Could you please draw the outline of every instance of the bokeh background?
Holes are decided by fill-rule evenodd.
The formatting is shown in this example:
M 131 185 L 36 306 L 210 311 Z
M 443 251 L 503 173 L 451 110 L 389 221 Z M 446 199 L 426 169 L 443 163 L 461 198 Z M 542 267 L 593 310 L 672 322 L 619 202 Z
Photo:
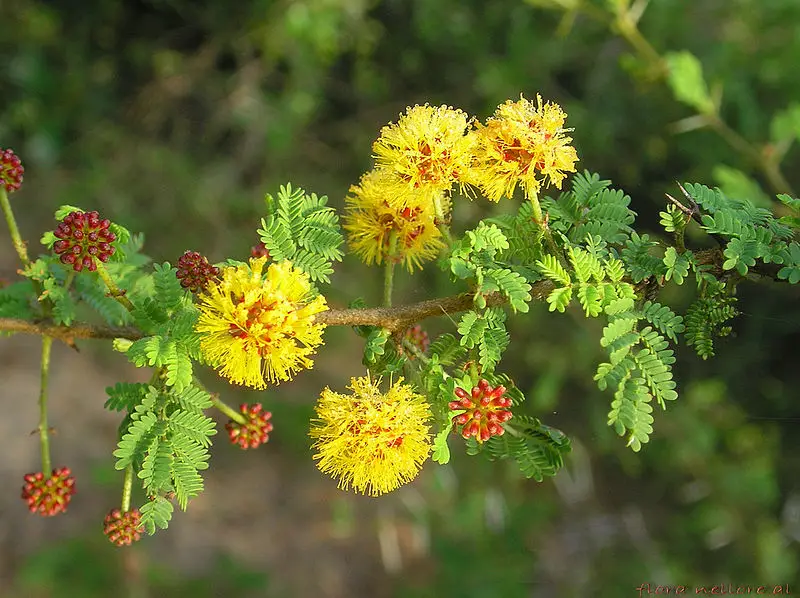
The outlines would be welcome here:
M 559 477 L 542 483 L 522 479 L 511 465 L 467 457 L 457 447 L 447 468 L 429 464 L 415 483 L 379 500 L 344 494 L 313 468 L 305 429 L 321 387 L 340 388 L 361 371 L 361 343 L 350 330 L 331 329 L 314 368 L 289 385 L 261 393 L 229 390 L 211 372 L 203 378 L 231 402 L 262 401 L 272 410 L 276 429 L 267 447 L 243 454 L 218 437 L 204 494 L 162 532 L 129 550 L 115 550 L 101 534 L 102 517 L 118 500 L 122 477 L 112 469 L 117 420 L 102 409 L 106 385 L 145 378 L 98 342 L 54 349 L 52 409 L 54 463 L 72 466 L 80 489 L 66 516 L 44 521 L 27 513 L 18 495 L 23 473 L 39 469 L 35 436 L 38 340 L 19 336 L 0 339 L 0 595 L 19 597 L 390 597 L 617 597 L 646 595 L 639 586 L 785 585 L 800 593 L 800 394 L 798 289 L 767 283 L 742 285 L 734 336 L 719 344 L 717 358 L 703 363 L 682 345 L 675 371 L 683 396 L 657 417 L 652 442 L 635 455 L 604 425 L 610 397 L 597 390 L 591 375 L 601 358 L 600 327 L 576 314 L 553 316 L 542 305 L 510 320 L 513 346 L 503 366 L 529 397 L 527 410 L 572 436 L 575 448 Z M 484 118 L 504 99 L 541 94 L 566 108 L 583 168 L 596 171 L 630 193 L 641 229 L 657 231 L 658 213 L 676 180 L 704 182 L 769 205 L 781 185 L 713 128 L 692 129 L 692 108 L 675 100 L 656 61 L 667 52 L 689 50 L 701 60 L 712 89 L 722 92 L 721 115 L 732 131 L 756 145 L 776 136 L 774 117 L 800 100 L 800 4 L 795 0 L 666 0 L 637 4 L 639 37 L 615 21 L 611 7 L 628 3 L 596 0 L 137 0 L 1 0 L 0 5 L 0 146 L 14 148 L 26 164 L 25 185 L 12 199 L 32 251 L 61 203 L 95 209 L 147 237 L 146 251 L 157 261 L 173 261 L 186 249 L 201 250 L 214 261 L 248 256 L 263 209 L 262 196 L 288 181 L 342 204 L 349 185 L 371 166 L 370 146 L 381 126 L 415 103 L 450 104 Z M 348 256 L 334 276 L 329 302 L 342 307 L 357 294 L 376 303 L 380 276 Z M 398 303 L 451 292 L 432 267 L 420 275 L 398 277 Z M 455 229 L 462 230 L 493 210 L 487 203 L 460 201 L 455 208 Z M 12 279 L 18 266 L 5 234 L 0 231 L 0 277 Z M 794 146 L 783 160 L 785 183 L 800 189 L 800 152 Z M 691 289 L 669 288 L 669 297 L 679 309 L 689 304 Z M 432 335 L 453 325 L 447 320 L 428 324 Z

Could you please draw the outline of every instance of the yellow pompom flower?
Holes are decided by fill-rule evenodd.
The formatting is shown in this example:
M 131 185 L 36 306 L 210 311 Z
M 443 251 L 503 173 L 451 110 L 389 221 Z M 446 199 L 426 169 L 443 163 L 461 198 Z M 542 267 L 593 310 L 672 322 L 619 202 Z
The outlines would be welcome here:
M 270 264 L 264 276 L 266 257 L 250 259 L 249 264 L 224 268 L 219 281 L 210 283 L 199 297 L 200 314 L 196 329 L 201 335 L 200 348 L 206 360 L 233 383 L 263 389 L 269 383 L 277 383 L 291 379 L 298 370 L 313 366 L 310 357 L 322 342 L 323 325 L 315 323 L 314 315 L 328 309 L 324 297 L 313 293 L 308 275 L 286 261 Z
M 316 407 L 317 419 L 312 421 L 310 436 L 316 440 L 313 448 L 317 451 L 314 458 L 320 471 L 338 479 L 340 489 L 347 490 L 352 486 L 356 492 L 376 496 L 389 492 L 414 479 L 430 453 L 431 440 L 427 423 L 432 416 L 427 401 L 399 378 L 384 395 L 379 388 L 379 382 L 366 377 L 351 378 L 351 394 L 345 395 L 333 392 L 328 387 L 323 391 Z
M 373 153 L 378 167 L 388 169 L 400 185 L 411 190 L 426 190 L 435 194 L 447 193 L 466 171 L 470 163 L 474 139 L 467 134 L 472 125 L 472 119 L 463 111 L 446 106 L 434 107 L 427 105 L 410 107 L 396 122 L 383 127 L 379 137 L 373 144 Z
M 435 208 L 432 200 L 427 194 L 407 190 L 402 192 L 403 200 L 396 199 L 398 191 L 392 182 L 390 174 L 384 169 L 371 171 L 363 176 L 358 185 L 351 186 L 350 193 L 345 201 L 346 209 L 343 226 L 347 233 L 349 247 L 366 265 L 381 264 L 388 259 L 405 264 L 409 271 L 420 268 L 423 261 L 434 259 L 445 245 L 436 224 Z M 440 196 L 440 201 L 446 205 L 448 200 Z
M 567 172 L 575 172 L 578 158 L 575 148 L 569 145 L 573 139 L 565 134 L 570 130 L 564 128 L 566 115 L 559 105 L 550 102 L 543 104 L 539 95 L 535 104 L 523 97 L 515 102 L 510 100 L 499 106 L 494 115 L 488 119 L 486 125 L 478 127 L 472 134 L 475 138 L 475 156 L 466 179 L 481 190 L 490 201 L 498 201 L 503 197 L 511 198 L 518 183 L 522 187 L 527 198 L 537 197 L 542 186 L 551 183 L 560 189 Z

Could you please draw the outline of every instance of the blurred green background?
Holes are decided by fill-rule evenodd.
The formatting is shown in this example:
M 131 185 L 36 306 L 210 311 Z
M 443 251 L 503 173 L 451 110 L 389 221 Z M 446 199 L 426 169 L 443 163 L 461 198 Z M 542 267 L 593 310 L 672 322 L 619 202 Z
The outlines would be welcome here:
M 574 315 L 553 316 L 541 304 L 509 321 L 513 344 L 503 368 L 528 395 L 528 411 L 570 434 L 576 447 L 561 475 L 542 484 L 520 478 L 511 465 L 467 458 L 458 447 L 449 467 L 428 464 L 416 483 L 380 500 L 346 495 L 313 467 L 305 434 L 315 398 L 325 384 L 339 390 L 360 371 L 360 342 L 350 330 L 330 329 L 315 368 L 291 384 L 262 393 L 229 390 L 210 374 L 204 378 L 231 402 L 262 401 L 272 410 L 276 428 L 269 445 L 254 453 L 239 453 L 219 435 L 205 493 L 161 533 L 128 550 L 115 550 L 100 533 L 103 515 L 116 504 L 121 483 L 111 459 L 118 421 L 102 411 L 105 385 L 143 378 L 120 358 L 85 342 L 80 354 L 56 348 L 53 391 L 54 461 L 74 468 L 79 490 L 67 516 L 47 521 L 30 516 L 17 496 L 23 473 L 37 469 L 36 427 L 37 339 L 7 338 L 0 341 L 0 432 L 0 594 L 23 597 L 191 596 L 372 597 L 617 597 L 647 595 L 640 585 L 698 586 L 788 584 L 792 593 L 800 592 L 800 394 L 798 290 L 775 284 L 745 285 L 739 292 L 741 315 L 713 361 L 705 363 L 680 346 L 676 375 L 683 396 L 656 420 L 652 442 L 635 455 L 605 425 L 610 397 L 598 391 L 591 378 L 601 356 L 599 325 Z M 202 250 L 213 261 L 247 256 L 261 215 L 263 195 L 287 181 L 328 197 L 339 208 L 349 185 L 371 166 L 370 147 L 380 128 L 414 103 L 451 104 L 485 119 L 504 99 L 540 94 L 566 108 L 581 163 L 631 194 L 641 231 L 656 230 L 665 191 L 675 194 L 675 180 L 704 182 L 767 204 L 777 191 L 773 179 L 711 127 L 690 131 L 692 109 L 678 102 L 653 64 L 654 53 L 689 50 L 700 59 L 712 90 L 722 90 L 721 115 L 733 131 L 757 145 L 775 138 L 776 116 L 800 100 L 800 3 L 794 0 L 661 0 L 636 4 L 644 47 L 612 18 L 611 8 L 627 2 L 564 0 L 206 0 L 0 1 L 0 146 L 14 148 L 26 165 L 24 188 L 11 198 L 33 252 L 57 205 L 68 203 L 95 210 L 147 236 L 146 252 L 158 261 L 173 261 L 186 249 Z M 348 257 L 335 274 L 328 302 L 342 307 L 357 293 L 375 303 L 380 276 Z M 399 282 L 397 303 L 452 292 L 433 266 Z M 486 201 L 456 205 L 454 227 L 461 231 L 494 209 Z M 800 188 L 800 152 L 794 144 L 782 163 L 787 184 Z M 0 245 L 0 277 L 12 278 L 17 267 L 9 243 Z M 680 310 L 690 302 L 691 289 L 671 289 L 667 295 Z M 428 325 L 432 335 L 452 326 L 446 319 Z

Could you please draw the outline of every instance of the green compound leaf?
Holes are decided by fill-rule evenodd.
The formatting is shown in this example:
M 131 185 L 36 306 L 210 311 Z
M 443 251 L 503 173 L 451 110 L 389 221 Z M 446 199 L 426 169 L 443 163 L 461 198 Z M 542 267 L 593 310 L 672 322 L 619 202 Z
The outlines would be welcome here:
M 144 457 L 156 440 L 165 430 L 165 424 L 159 421 L 155 413 L 145 413 L 132 422 L 127 432 L 122 438 L 113 454 L 118 458 L 114 468 L 118 470 L 123 470 L 134 461 L 140 461 Z
M 547 296 L 547 302 L 549 305 L 549 311 L 555 311 L 557 310 L 562 313 L 565 311 L 572 299 L 572 287 L 566 287 L 562 288 L 556 288 Z
M 730 270 L 735 268 L 742 276 L 746 275 L 749 268 L 755 265 L 756 259 L 759 255 L 759 247 L 757 242 L 752 240 L 742 240 L 738 238 L 733 238 L 729 242 L 724 252 L 726 259 L 722 266 L 724 270 Z
M 474 311 L 469 311 L 464 314 L 461 319 L 458 326 L 458 331 L 462 338 L 460 344 L 465 347 L 470 349 L 482 342 L 483 336 L 488 326 L 487 320 Z
M 483 284 L 481 286 L 481 293 L 489 293 L 498 290 L 507 298 L 512 309 L 515 312 L 527 313 L 529 309 L 528 303 L 531 299 L 530 291 L 531 287 L 523 276 L 511 270 L 505 269 L 489 269 L 484 272 Z
M 778 271 L 778 278 L 782 280 L 786 280 L 791 284 L 797 284 L 800 280 L 800 244 L 793 242 L 788 249 L 788 257 L 785 261 L 786 265 Z
M 385 354 L 385 346 L 391 335 L 390 331 L 382 328 L 378 328 L 371 331 L 366 340 L 363 358 L 365 365 L 374 364 L 378 361 L 379 357 Z
M 262 226 L 258 231 L 261 240 L 269 251 L 271 258 L 275 261 L 289 260 L 297 267 L 306 272 L 313 281 L 330 282 L 329 275 L 333 272 L 332 261 L 341 261 L 343 253 L 340 247 L 344 241 L 338 222 L 338 216 L 333 208 L 327 207 L 327 196 L 318 197 L 316 194 L 306 195 L 302 189 L 294 189 L 288 184 L 281 187 L 276 199 L 267 194 L 266 201 L 269 214 L 260 221 Z
M 479 361 L 485 374 L 493 371 L 500 360 L 510 341 L 510 338 L 503 324 L 498 325 L 500 326 L 487 328 L 484 333 L 480 341 L 479 348 Z
M 0 286 L 0 317 L 7 317 L 25 319 L 31 319 L 33 315 L 32 302 L 35 296 L 33 290 L 33 283 L 29 280 L 25 280 L 2 286 Z
M 192 381 L 193 369 L 192 362 L 187 352 L 182 344 L 171 340 L 170 343 L 170 352 L 165 362 L 166 368 L 166 377 L 165 381 L 167 386 L 172 386 L 175 392 L 179 393 L 191 385 Z
M 453 426 L 452 417 L 441 429 L 435 436 L 433 441 L 432 460 L 441 465 L 445 465 L 450 462 L 451 453 L 447 442 Z M 464 412 L 463 410 L 451 412 L 451 415 L 454 417 Z
M 167 529 L 173 513 L 173 506 L 171 502 L 165 498 L 159 496 L 147 502 L 140 507 L 141 519 L 141 523 L 149 535 L 154 534 L 158 528 L 163 529 Z
M 149 387 L 147 384 L 139 383 L 124 383 L 120 382 L 113 387 L 107 387 L 106 392 L 108 398 L 104 406 L 107 410 L 120 411 L 124 410 L 130 412 L 134 411 L 135 407 L 142 401 Z
M 211 437 L 217 433 L 215 421 L 201 413 L 179 410 L 172 413 L 169 418 L 169 428 L 172 433 L 186 438 L 204 447 L 211 447 Z
M 466 351 L 461 345 L 459 340 L 453 334 L 445 333 L 441 335 L 430 345 L 428 353 L 432 357 L 437 356 L 439 364 L 446 366 L 452 366 L 466 355 Z
M 486 453 L 490 459 L 514 459 L 524 476 L 540 482 L 546 477 L 554 476 L 563 466 L 563 458 L 571 449 L 570 440 L 560 431 L 543 424 L 537 419 L 515 414 L 509 425 L 514 428 L 514 432 L 507 432 L 501 436 L 493 436 L 485 443 Z M 480 452 L 477 443 L 472 439 L 467 445 L 468 453 Z
M 537 267 L 544 276 L 552 281 L 565 287 L 571 285 L 571 279 L 568 273 L 555 256 L 549 254 L 546 255 L 540 260 L 536 262 Z
M 593 279 L 600 283 L 605 277 L 605 271 L 599 259 L 590 252 L 578 247 L 569 247 L 569 257 L 574 269 L 577 280 L 582 283 L 586 283 Z
M 493 256 L 500 252 L 509 248 L 508 240 L 501 230 L 495 224 L 488 224 L 481 221 L 476 229 L 466 232 L 465 236 L 469 241 L 472 252 L 477 252 L 486 251 Z
M 622 436 L 628 433 L 628 440 L 627 445 L 636 452 L 640 451 L 643 444 L 649 442 L 649 435 L 653 432 L 652 424 L 654 420 L 651 414 L 653 410 L 650 404 L 651 397 L 647 390 L 646 383 L 642 378 L 626 376 L 622 380 L 617 389 L 608 417 L 608 424 L 614 428 L 618 435 Z
M 665 274 L 665 266 L 661 259 L 650 252 L 658 246 L 656 242 L 651 240 L 647 234 L 639 235 L 633 232 L 621 252 L 621 258 L 630 272 L 630 276 L 634 283 L 638 283 L 645 279 L 653 276 L 657 277 Z
M 691 252 L 688 251 L 680 255 L 674 247 L 670 247 L 666 250 L 663 262 L 666 267 L 665 280 L 674 280 L 678 285 L 682 285 L 689 272 L 691 263 L 690 258 Z
M 597 286 L 589 284 L 583 283 L 579 286 L 577 295 L 580 303 L 588 317 L 595 317 L 603 312 L 603 295 Z
M 179 405 L 182 410 L 197 413 L 201 413 L 212 406 L 212 402 L 211 395 L 206 391 L 196 386 L 190 386 L 175 394 Z
M 668 307 L 656 302 L 647 301 L 642 307 L 641 313 L 642 317 L 659 330 L 674 342 L 677 342 L 677 335 L 684 332 L 685 328 L 682 317 L 676 314 Z
M 172 473 L 175 492 L 175 496 L 180 508 L 185 511 L 188 505 L 188 501 L 192 498 L 202 493 L 204 486 L 202 477 L 197 470 L 187 461 L 176 458 L 173 464 Z
M 88 305 L 102 317 L 104 321 L 110 325 L 117 326 L 128 324 L 132 321 L 132 315 L 118 301 L 109 296 L 104 284 L 98 278 L 87 276 L 77 276 L 72 284 L 78 299 Z
M 168 262 L 161 264 L 154 264 L 153 280 L 155 292 L 154 297 L 163 310 L 169 313 L 177 309 L 180 305 L 185 292 L 176 276 L 177 269 L 172 267 Z
M 43 295 L 50 299 L 53 304 L 53 320 L 58 324 L 68 326 L 75 320 L 77 313 L 77 305 L 71 294 L 66 290 L 53 278 L 47 278 L 44 282 L 44 291 Z
M 172 487 L 171 482 L 171 471 L 174 458 L 171 443 L 167 440 L 156 437 L 142 462 L 141 468 L 137 474 L 140 479 L 147 494 L 151 496 L 170 491 Z
M 714 356 L 714 338 L 725 336 L 730 333 L 730 327 L 725 324 L 738 313 L 734 306 L 736 302 L 736 298 L 726 294 L 721 288 L 705 294 L 698 299 L 688 308 L 685 318 L 686 331 L 685 336 L 687 345 L 692 346 L 700 357 L 704 360 Z
M 683 212 L 678 209 L 677 206 L 671 204 L 667 206 L 666 211 L 659 212 L 661 226 L 669 233 L 683 232 L 687 223 L 686 217 Z

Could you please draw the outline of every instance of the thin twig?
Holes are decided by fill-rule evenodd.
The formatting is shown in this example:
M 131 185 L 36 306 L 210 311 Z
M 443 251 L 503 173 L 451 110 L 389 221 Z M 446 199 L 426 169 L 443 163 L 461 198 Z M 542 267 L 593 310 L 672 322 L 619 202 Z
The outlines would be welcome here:
M 40 436 L 40 440 L 42 471 L 45 476 L 49 475 L 51 470 L 51 462 L 49 442 L 48 409 L 47 408 L 49 374 L 51 349 L 53 338 L 45 335 L 42 339 L 41 370 L 40 377 L 39 411 L 40 409 L 38 431 Z

